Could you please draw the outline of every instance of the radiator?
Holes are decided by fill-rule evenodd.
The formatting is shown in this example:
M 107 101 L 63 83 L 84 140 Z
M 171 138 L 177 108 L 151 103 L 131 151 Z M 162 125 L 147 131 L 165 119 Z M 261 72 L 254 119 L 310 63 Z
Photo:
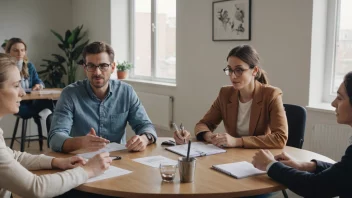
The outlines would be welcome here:
M 323 155 L 328 157 L 336 161 L 340 161 L 341 157 L 343 156 L 346 149 L 349 145 L 349 139 L 352 135 L 351 127 L 340 125 L 315 124 L 310 134 L 307 136 L 304 148 Z
M 171 123 L 173 122 L 173 97 L 171 96 L 160 95 L 142 92 L 137 92 L 137 94 L 143 105 L 149 117 L 153 123 L 155 127 L 164 130 L 170 130 Z

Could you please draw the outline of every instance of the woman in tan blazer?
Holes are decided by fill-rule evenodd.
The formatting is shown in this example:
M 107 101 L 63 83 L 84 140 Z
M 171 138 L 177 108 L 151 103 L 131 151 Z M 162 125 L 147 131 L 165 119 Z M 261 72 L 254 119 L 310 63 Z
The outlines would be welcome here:
M 33 155 L 23 152 L 14 151 L 7 147 L 3 136 L 3 132 L 0 127 L 0 197 L 10 197 L 12 192 L 22 197 L 51 197 L 59 195 L 87 181 L 88 178 L 96 176 L 102 173 L 110 166 L 111 160 L 108 153 L 98 154 L 87 162 L 83 158 L 76 156 L 68 158 L 55 158 L 43 155 Z M 21 80 L 20 73 L 14 60 L 8 55 L 0 53 L 0 118 L 8 114 L 13 114 L 19 111 L 20 102 L 25 93 L 20 84 Z M 53 168 L 67 170 L 57 173 L 37 176 L 28 170 L 53 169 Z
M 195 125 L 195 134 L 198 140 L 204 140 L 217 146 L 222 147 L 266 148 L 281 148 L 285 146 L 288 136 L 288 128 L 286 116 L 282 101 L 282 91 L 278 88 L 268 85 L 268 80 L 264 71 L 259 66 L 259 56 L 255 49 L 248 45 L 240 45 L 231 50 L 227 57 L 228 66 L 223 69 L 226 75 L 229 76 L 232 86 L 226 86 L 221 88 L 218 96 L 211 107 L 202 119 Z M 174 132 L 174 138 L 178 144 L 186 143 L 190 136 L 188 131 L 181 131 L 180 133 Z M 215 130 L 222 120 L 226 129 L 226 133 L 214 133 Z

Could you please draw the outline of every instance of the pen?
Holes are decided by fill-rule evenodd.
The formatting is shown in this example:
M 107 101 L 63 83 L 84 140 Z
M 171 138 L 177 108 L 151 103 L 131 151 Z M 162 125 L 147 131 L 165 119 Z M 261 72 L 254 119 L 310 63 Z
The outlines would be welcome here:
M 120 156 L 109 156 L 114 159 L 111 160 L 121 160 L 123 158 Z
M 184 127 L 182 123 L 181 122 L 180 126 L 182 133 L 182 137 L 184 134 Z M 184 136 L 184 143 L 186 143 L 186 140 Z
M 173 126 L 178 133 L 179 133 L 179 130 L 178 126 L 174 123 L 172 123 Z

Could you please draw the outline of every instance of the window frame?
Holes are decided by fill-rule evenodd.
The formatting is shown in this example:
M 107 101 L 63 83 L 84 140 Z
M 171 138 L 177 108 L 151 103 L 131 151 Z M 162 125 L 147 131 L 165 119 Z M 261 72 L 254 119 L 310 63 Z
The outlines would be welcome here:
M 323 85 L 323 99 L 322 97 L 323 102 L 330 102 L 334 100 L 337 94 L 336 92 L 333 92 L 333 89 L 335 77 L 336 49 L 338 46 L 337 42 L 339 33 L 340 11 L 341 0 L 337 0 L 335 1 L 327 1 L 327 15 L 326 38 L 325 62 L 324 78 Z
M 157 67 L 156 69 L 157 49 L 157 41 L 156 20 L 157 20 L 156 15 L 157 0 L 151 0 L 151 25 L 150 29 L 151 33 L 151 76 L 147 76 L 135 75 L 134 70 L 134 68 L 131 69 L 130 74 L 130 79 L 140 80 L 147 81 L 156 82 L 167 83 L 176 84 L 177 74 L 175 75 L 175 79 L 164 78 L 156 77 L 156 73 Z M 130 45 L 130 59 L 134 66 L 135 66 L 135 30 L 135 0 L 131 0 L 129 1 L 130 19 L 130 30 L 131 34 Z M 176 71 L 177 65 L 177 64 L 176 63 L 175 69 Z M 176 62 L 177 63 L 177 59 Z

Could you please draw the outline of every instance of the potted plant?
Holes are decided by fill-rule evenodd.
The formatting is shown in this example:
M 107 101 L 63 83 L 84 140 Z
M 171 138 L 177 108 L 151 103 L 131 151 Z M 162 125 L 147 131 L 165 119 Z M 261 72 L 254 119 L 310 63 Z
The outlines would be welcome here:
M 38 73 L 41 77 L 43 80 L 46 87 L 62 88 L 65 87 L 65 83 L 61 82 L 61 80 L 64 74 L 67 75 L 67 73 L 63 63 L 65 63 L 65 59 L 61 58 L 61 56 L 58 56 L 54 54 L 52 54 L 55 60 L 54 61 L 45 59 L 42 60 L 46 62 L 46 64 L 42 64 L 39 66 L 44 67 L 45 67 L 45 69 L 38 72 Z
M 88 44 L 89 40 L 84 41 L 87 33 L 86 31 L 82 32 L 83 25 L 81 25 L 72 30 L 67 30 L 64 36 L 62 36 L 58 33 L 52 29 L 51 31 L 59 41 L 58 47 L 64 52 L 65 56 L 63 56 L 56 54 L 52 54 L 55 60 L 42 59 L 47 63 L 40 66 L 46 67 L 46 69 L 42 71 L 38 72 L 38 74 L 45 75 L 50 79 L 54 76 L 61 79 L 62 75 L 58 75 L 57 71 L 68 76 L 67 83 L 70 84 L 76 81 L 76 72 L 78 65 L 82 65 L 83 61 L 81 57 L 82 52 L 84 47 Z
M 126 61 L 125 61 L 121 63 L 118 62 L 116 67 L 117 69 L 117 75 L 118 79 L 125 79 L 127 77 L 128 71 L 129 70 L 134 66 L 130 63 Z

